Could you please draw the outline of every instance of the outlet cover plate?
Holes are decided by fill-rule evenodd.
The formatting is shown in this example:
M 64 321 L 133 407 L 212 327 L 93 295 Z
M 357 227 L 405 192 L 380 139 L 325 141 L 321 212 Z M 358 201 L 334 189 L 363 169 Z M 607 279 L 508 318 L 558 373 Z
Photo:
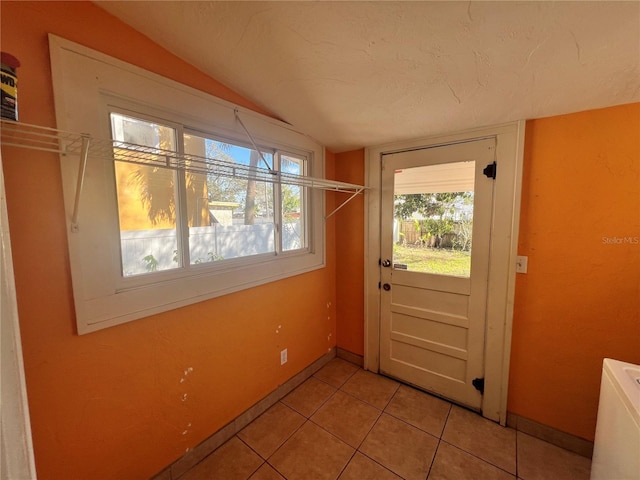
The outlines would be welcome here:
M 525 274 L 527 273 L 528 265 L 528 257 L 526 256 L 517 256 L 516 263 L 516 272 Z

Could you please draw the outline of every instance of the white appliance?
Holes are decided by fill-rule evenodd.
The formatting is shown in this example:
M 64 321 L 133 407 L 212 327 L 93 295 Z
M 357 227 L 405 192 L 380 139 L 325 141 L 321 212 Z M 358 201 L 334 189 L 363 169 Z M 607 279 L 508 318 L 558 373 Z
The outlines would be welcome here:
M 604 359 L 593 456 L 591 472 L 591 480 L 640 480 L 640 366 L 611 359 Z

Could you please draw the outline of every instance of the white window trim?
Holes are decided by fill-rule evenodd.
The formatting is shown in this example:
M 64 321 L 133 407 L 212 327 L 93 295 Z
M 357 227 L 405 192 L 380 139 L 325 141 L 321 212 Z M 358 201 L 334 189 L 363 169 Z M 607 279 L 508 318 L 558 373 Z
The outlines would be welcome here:
M 78 157 L 60 156 L 67 223 L 70 260 L 78 333 L 84 334 L 324 267 L 325 263 L 324 232 L 324 196 L 321 190 L 310 189 L 309 246 L 308 251 L 294 251 L 279 255 L 258 256 L 204 268 L 190 268 L 187 275 L 145 275 L 133 285 L 124 289 L 120 268 L 120 243 L 113 162 L 88 158 L 79 212 L 79 230 L 71 232 L 71 218 L 74 207 L 78 167 Z M 324 148 L 309 137 L 280 122 L 56 36 L 49 35 L 56 116 L 59 129 L 86 133 L 97 138 L 110 138 L 108 115 L 109 105 L 149 114 L 185 125 L 192 129 L 246 143 L 246 133 L 236 120 L 235 112 L 240 111 L 245 125 L 259 145 L 267 145 L 292 154 L 303 153 L 309 160 L 309 176 L 324 177 Z

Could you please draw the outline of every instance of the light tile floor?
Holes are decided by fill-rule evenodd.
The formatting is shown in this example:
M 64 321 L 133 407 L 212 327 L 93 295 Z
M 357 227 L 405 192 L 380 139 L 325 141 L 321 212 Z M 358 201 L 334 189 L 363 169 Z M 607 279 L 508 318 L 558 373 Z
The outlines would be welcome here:
M 201 462 L 183 475 L 180 480 L 220 479 L 225 480 L 401 480 L 509 480 L 589 480 L 590 463 L 588 459 L 509 428 L 504 428 L 474 413 L 385 377 L 367 372 L 348 362 L 336 358 Z

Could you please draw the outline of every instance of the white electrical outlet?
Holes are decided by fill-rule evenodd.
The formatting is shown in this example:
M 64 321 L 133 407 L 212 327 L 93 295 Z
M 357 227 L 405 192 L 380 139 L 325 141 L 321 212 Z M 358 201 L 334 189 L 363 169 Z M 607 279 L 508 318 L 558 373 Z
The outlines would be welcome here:
M 526 256 L 517 256 L 516 265 L 516 272 L 518 273 L 522 273 L 526 274 L 527 273 L 528 263 L 528 257 Z
M 287 364 L 287 358 L 288 352 L 287 354 L 287 349 L 283 349 L 281 352 L 281 365 L 284 365 L 286 362 Z

